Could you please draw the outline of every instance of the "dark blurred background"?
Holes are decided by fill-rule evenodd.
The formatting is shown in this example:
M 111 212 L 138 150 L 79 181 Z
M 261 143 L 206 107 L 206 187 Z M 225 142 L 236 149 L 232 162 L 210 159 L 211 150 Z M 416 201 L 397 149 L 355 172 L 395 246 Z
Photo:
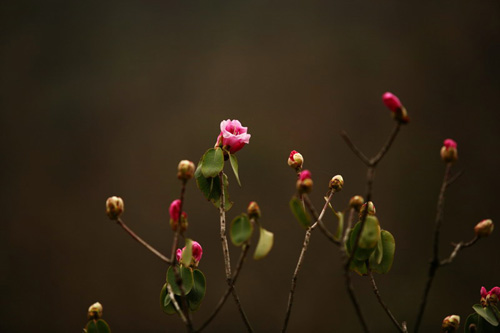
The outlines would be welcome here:
M 18 1 L 0 3 L 1 207 L 2 211 L 0 332 L 79 332 L 85 323 L 87 307 L 98 300 L 104 305 L 104 316 L 115 332 L 184 332 L 179 318 L 163 314 L 159 306 L 159 293 L 165 278 L 166 266 L 127 235 L 104 215 L 105 198 L 115 194 L 125 198 L 125 222 L 154 246 L 168 254 L 173 234 L 168 225 L 168 206 L 181 192 L 175 169 L 180 159 L 198 160 L 215 142 L 221 119 L 239 119 L 252 135 L 250 144 L 239 152 L 241 190 L 231 174 L 231 195 L 235 205 L 227 215 L 230 220 L 246 209 L 249 200 L 259 201 L 264 226 L 275 233 L 274 251 L 262 261 L 247 260 L 237 285 L 241 299 L 256 332 L 276 332 L 281 329 L 292 275 L 305 234 L 288 210 L 288 202 L 294 191 L 295 175 L 285 162 L 291 149 L 302 152 L 315 181 L 313 199 L 319 209 L 330 178 L 337 173 L 345 176 L 344 190 L 334 197 L 334 206 L 341 210 L 354 194 L 364 194 L 366 169 L 338 136 L 344 129 L 367 155 L 374 155 L 386 140 L 394 124 L 380 97 L 387 90 L 399 95 L 411 117 L 377 171 L 373 197 L 382 226 L 394 234 L 398 248 L 391 273 L 376 276 L 383 297 L 398 319 L 413 327 L 427 273 L 437 197 L 445 167 L 438 156 L 444 138 L 456 139 L 460 158 L 453 171 L 464 170 L 464 174 L 447 192 L 440 250 L 443 256 L 451 251 L 450 241 L 471 240 L 473 225 L 486 217 L 498 222 L 499 178 L 500 6 L 499 1 L 315 1 L 293 2 L 263 1 Z M 344 286 L 338 249 L 315 231 L 299 280 L 288 332 L 361 332 Z M 498 258 L 500 231 L 460 253 L 453 264 L 438 270 L 421 332 L 438 331 L 443 317 L 454 313 L 465 319 L 479 299 L 479 288 L 500 285 Z M 200 267 L 207 276 L 208 293 L 194 320 L 196 327 L 206 319 L 225 288 L 218 213 L 202 196 L 194 182 L 188 184 L 185 207 L 189 215 L 189 236 L 201 242 L 205 252 Z M 369 325 L 375 333 L 395 330 L 376 300 L 366 277 L 353 276 L 354 285 Z M 206 332 L 241 332 L 245 330 L 231 298 Z M 328 213 L 325 222 L 334 229 L 334 218 Z M 233 263 L 239 251 L 231 245 Z

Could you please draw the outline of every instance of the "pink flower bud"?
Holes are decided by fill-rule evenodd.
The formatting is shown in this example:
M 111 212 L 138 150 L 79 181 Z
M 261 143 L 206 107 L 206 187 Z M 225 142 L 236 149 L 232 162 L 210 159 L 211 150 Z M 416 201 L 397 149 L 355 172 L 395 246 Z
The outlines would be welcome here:
M 446 163 L 452 163 L 457 161 L 458 157 L 457 147 L 457 143 L 453 140 L 451 139 L 448 139 L 444 140 L 443 146 L 441 149 L 440 153 L 442 160 Z
M 481 297 L 486 297 L 488 293 L 487 292 L 486 288 L 483 286 L 482 285 L 480 292 Z
M 393 94 L 389 92 L 387 92 L 383 94 L 382 98 L 383 102 L 386 106 L 388 108 L 392 111 L 393 115 L 393 118 L 403 124 L 409 123 L 409 119 L 406 108 L 403 106 L 398 97 Z
M 221 146 L 226 149 L 232 154 L 233 154 L 242 149 L 244 145 L 249 143 L 251 135 L 247 133 L 248 128 L 242 126 L 238 120 L 232 120 L 228 119 L 222 121 L 220 125 L 221 132 L 218 137 L 216 143 L 215 147 L 219 147 Z
M 387 92 L 383 94 L 382 99 L 384 104 L 393 112 L 395 112 L 402 107 L 402 105 L 398 97 L 393 94 L 389 92 Z
M 480 237 L 486 237 L 490 235 L 493 231 L 494 229 L 494 225 L 491 219 L 485 219 L 480 222 L 474 227 L 474 231 L 477 236 Z
M 498 303 L 500 296 L 500 287 L 496 286 L 497 287 L 493 287 L 490 291 L 486 292 L 486 289 L 483 287 L 481 287 L 481 298 L 480 302 L 483 307 L 485 307 L 491 305 L 495 305 Z
M 181 160 L 178 166 L 178 171 L 177 175 L 178 179 L 184 180 L 186 181 L 192 178 L 193 178 L 195 171 L 195 167 L 194 163 L 188 160 Z
M 445 317 L 442 324 L 442 328 L 444 332 L 455 332 L 458 330 L 460 323 L 460 316 L 456 315 L 452 315 Z
M 181 202 L 178 198 L 171 203 L 169 210 L 170 218 L 174 221 L 178 221 L 179 219 L 181 206 Z
M 186 267 L 189 266 L 197 267 L 202 257 L 203 251 L 201 246 L 198 242 L 194 241 L 192 243 L 192 262 L 190 263 L 183 263 Z M 182 251 L 179 247 L 176 252 L 176 258 L 178 262 L 181 262 L 183 252 L 185 251 L 186 247 L 182 247 Z
M 310 171 L 308 170 L 302 170 L 304 171 L 300 172 L 299 179 L 302 181 L 306 179 L 312 179 L 311 176 L 312 176 Z
M 288 161 L 288 165 L 296 170 L 302 168 L 302 167 L 304 160 L 302 155 L 298 152 L 294 150 L 292 150 L 289 157 Z
M 344 183 L 343 177 L 340 175 L 336 175 L 330 180 L 329 184 L 329 188 L 334 190 L 337 191 L 341 191 L 343 187 Z
M 182 251 L 179 247 L 176 251 L 176 258 L 177 262 L 181 262 L 180 261 L 182 257 L 182 255 L 183 249 Z
M 203 250 L 201 246 L 198 242 L 194 241 L 192 243 L 192 255 L 194 259 L 197 263 L 201 260 L 203 252 Z
M 261 217 L 261 213 L 260 208 L 257 203 L 258 202 L 253 201 L 251 202 L 250 202 L 248 207 L 247 209 L 247 213 L 250 218 L 253 218 L 258 219 Z
M 498 297 L 500 297 L 500 287 L 497 286 L 495 287 L 490 290 L 490 294 L 494 294 Z

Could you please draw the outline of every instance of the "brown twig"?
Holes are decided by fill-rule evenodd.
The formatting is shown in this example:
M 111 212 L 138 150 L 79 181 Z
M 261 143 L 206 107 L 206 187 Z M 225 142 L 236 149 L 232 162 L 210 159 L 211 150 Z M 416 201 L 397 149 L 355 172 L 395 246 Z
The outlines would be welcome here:
M 448 258 L 440 261 L 440 266 L 444 266 L 451 263 L 454 259 L 460 250 L 471 246 L 475 244 L 479 239 L 480 238 L 476 235 L 471 241 L 467 242 L 460 242 L 456 244 L 453 244 L 454 248 L 454 249 Z
M 407 333 L 407 331 L 405 323 L 399 324 L 399 323 L 385 303 L 384 303 L 382 299 L 379 291 L 372 273 L 371 269 L 368 269 L 368 273 L 373 289 L 374 292 L 380 304 L 399 331 L 403 333 Z
M 163 261 L 169 264 L 172 264 L 171 260 L 154 248 L 132 231 L 121 219 L 122 218 L 118 218 L 114 221 L 116 221 L 118 225 L 122 227 L 132 238 L 141 244 L 158 257 Z
M 318 217 L 317 214 L 309 199 L 305 194 L 303 197 L 305 202 L 308 207 L 316 220 L 316 222 L 307 229 L 304 240 L 303 245 L 292 279 L 287 308 L 284 323 L 282 328 L 282 332 L 286 332 L 287 327 L 290 316 L 293 303 L 294 296 L 296 285 L 297 278 L 304 260 L 306 251 L 307 251 L 312 231 L 319 225 L 322 226 L 322 218 L 325 213 L 329 203 L 335 191 L 331 191 L 321 212 Z M 331 238 L 327 236 L 330 240 L 334 240 L 333 237 Z M 326 227 L 325 230 L 329 233 Z
M 224 260 L 226 277 L 226 281 L 229 287 L 239 311 L 246 326 L 249 332 L 253 332 L 253 330 L 244 311 L 236 291 L 233 285 L 231 277 L 231 266 L 229 253 L 229 249 L 226 234 L 226 220 L 225 211 L 224 204 L 225 206 L 224 183 L 223 179 L 224 173 L 222 170 L 219 174 L 221 192 L 219 209 L 220 215 L 220 234 L 223 251 Z
M 325 203 L 320 215 L 319 216 L 315 208 L 311 202 L 307 194 L 303 194 L 302 198 L 303 198 L 305 205 L 311 213 L 316 223 L 320 228 L 320 229 L 327 238 L 332 242 L 337 245 L 340 245 L 340 242 L 334 236 L 324 225 L 322 218 L 327 207 L 335 191 L 332 190 L 329 195 L 327 200 Z
M 222 307 L 225 303 L 229 295 L 233 289 L 237 279 L 241 270 L 250 246 L 249 244 L 244 244 L 233 276 L 231 285 L 228 286 L 225 292 L 219 301 L 212 313 L 196 332 L 200 332 L 207 327 L 210 323 L 216 316 Z

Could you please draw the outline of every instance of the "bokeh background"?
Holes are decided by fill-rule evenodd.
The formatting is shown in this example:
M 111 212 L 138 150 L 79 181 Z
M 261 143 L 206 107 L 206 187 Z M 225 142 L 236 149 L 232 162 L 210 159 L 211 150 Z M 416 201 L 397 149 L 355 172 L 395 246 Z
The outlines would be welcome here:
M 168 223 L 168 206 L 180 193 L 175 167 L 181 158 L 195 161 L 215 143 L 221 119 L 239 119 L 252 135 L 250 144 L 239 152 L 241 190 L 232 176 L 230 193 L 235 204 L 227 216 L 231 219 L 246 209 L 249 200 L 259 201 L 264 226 L 275 233 L 274 251 L 261 262 L 247 261 L 237 284 L 241 299 L 256 332 L 276 332 L 281 329 L 292 275 L 305 234 L 288 210 L 288 201 L 294 192 L 295 176 L 285 162 L 291 149 L 300 150 L 316 182 L 312 198 L 319 208 L 330 177 L 342 173 L 346 186 L 334 199 L 335 208 L 343 209 L 352 195 L 364 194 L 366 169 L 338 136 L 343 129 L 366 154 L 373 155 L 386 140 L 394 124 L 380 97 L 386 90 L 398 94 L 410 113 L 411 123 L 405 126 L 375 175 L 374 200 L 383 227 L 393 232 L 398 246 L 392 272 L 376 277 L 383 297 L 398 319 L 413 327 L 427 272 L 437 197 L 444 169 L 438 154 L 444 138 L 457 140 L 460 160 L 453 169 L 465 173 L 447 192 L 440 250 L 443 256 L 451 252 L 450 242 L 471 239 L 473 226 L 484 217 L 499 221 L 500 120 L 498 104 L 500 93 L 500 3 L 496 1 L 249 1 L 1 1 L 0 87 L 1 205 L 2 212 L 0 332 L 79 332 L 85 323 L 87 307 L 97 300 L 104 304 L 104 316 L 115 332 L 184 332 L 180 319 L 162 314 L 158 299 L 167 267 L 128 236 L 103 214 L 106 197 L 117 194 L 125 199 L 125 222 L 164 254 L 169 252 L 172 236 Z M 315 232 L 299 280 L 288 332 L 361 332 L 344 286 L 339 253 L 319 232 Z M 479 288 L 499 285 L 499 232 L 460 253 L 454 263 L 438 271 L 430 297 L 421 332 L 437 331 L 444 316 L 457 313 L 465 319 L 479 299 Z M 218 215 L 192 182 L 188 185 L 185 208 L 189 215 L 189 236 L 201 242 L 205 251 L 200 267 L 208 278 L 208 293 L 194 320 L 196 326 L 204 322 L 225 288 Z M 396 331 L 373 295 L 367 278 L 354 276 L 354 285 L 368 323 L 374 332 Z M 245 330 L 231 298 L 206 332 L 241 332 Z M 334 217 L 326 215 L 327 224 L 333 229 Z M 239 251 L 231 246 L 233 263 Z

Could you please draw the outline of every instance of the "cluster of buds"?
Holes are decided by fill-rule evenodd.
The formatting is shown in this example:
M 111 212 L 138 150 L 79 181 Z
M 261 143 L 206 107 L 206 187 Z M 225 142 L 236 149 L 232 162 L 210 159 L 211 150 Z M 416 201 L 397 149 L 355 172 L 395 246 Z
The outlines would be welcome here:
M 177 178 L 181 180 L 186 181 L 193 178 L 194 176 L 195 171 L 195 167 L 194 163 L 188 160 L 181 160 L 178 165 L 178 167 Z
M 192 243 L 192 255 L 191 262 L 189 263 L 183 263 L 182 260 L 182 256 L 184 249 L 185 251 L 185 247 L 181 249 L 179 247 L 176 252 L 176 256 L 177 262 L 182 263 L 184 266 L 196 268 L 198 265 L 202 257 L 203 251 L 202 247 L 201 246 L 198 242 L 194 241 Z
M 96 302 L 89 307 L 88 312 L 88 319 L 91 320 L 97 320 L 101 318 L 102 318 L 102 313 L 103 309 L 102 305 L 98 302 Z
M 458 157 L 457 147 L 457 143 L 454 140 L 450 139 L 445 139 L 444 142 L 440 152 L 441 158 L 445 163 L 453 163 L 457 161 Z
M 497 286 L 493 288 L 489 291 L 488 292 L 484 286 L 480 289 L 481 298 L 480 302 L 483 307 L 485 307 L 490 305 L 495 305 L 497 304 L 500 297 L 500 287 Z
M 302 155 L 298 152 L 294 150 L 292 150 L 288 159 L 288 161 L 287 161 L 289 166 L 298 171 L 300 171 L 302 168 L 304 161 L 304 159 Z
M 486 237 L 490 235 L 493 231 L 494 227 L 494 225 L 491 219 L 485 219 L 480 222 L 474 227 L 474 231 L 477 236 L 480 237 Z
M 260 208 L 257 203 L 258 202 L 253 201 L 251 202 L 250 202 L 247 209 L 247 213 L 250 219 L 258 219 L 261 217 L 261 213 Z
M 387 92 L 383 94 L 382 98 L 383 102 L 392 112 L 393 117 L 394 119 L 402 124 L 405 124 L 409 122 L 409 119 L 406 108 L 403 106 L 398 97 L 393 94 L 389 92 Z
M 460 316 L 456 315 L 452 315 L 445 317 L 442 324 L 442 331 L 445 332 L 457 332 L 458 329 L 460 324 Z
M 364 203 L 364 199 L 363 197 L 359 195 L 356 195 L 352 197 L 349 202 L 349 206 L 357 211 L 359 211 Z
M 112 220 L 117 220 L 123 212 L 124 210 L 124 203 L 121 197 L 113 196 L 109 197 L 106 201 L 106 213 L 108 217 Z
M 306 193 L 310 193 L 312 191 L 313 183 L 311 176 L 311 172 L 308 170 L 304 170 L 299 174 L 299 178 L 296 184 L 297 189 L 300 194 Z
M 329 184 L 329 188 L 337 192 L 342 190 L 344 183 L 343 177 L 340 175 L 336 175 L 330 180 Z
M 360 220 L 365 213 L 365 211 L 367 211 L 366 214 L 369 215 L 374 215 L 376 214 L 376 210 L 374 205 L 372 201 L 370 201 L 368 202 L 363 204 L 361 207 L 359 214 L 359 216 Z
M 179 224 L 179 220 L 180 220 L 181 232 L 182 233 L 187 229 L 188 225 L 187 214 L 184 212 L 180 213 L 181 207 L 181 202 L 178 198 L 171 203 L 171 204 L 169 208 L 170 220 L 170 225 L 173 231 L 176 231 Z

